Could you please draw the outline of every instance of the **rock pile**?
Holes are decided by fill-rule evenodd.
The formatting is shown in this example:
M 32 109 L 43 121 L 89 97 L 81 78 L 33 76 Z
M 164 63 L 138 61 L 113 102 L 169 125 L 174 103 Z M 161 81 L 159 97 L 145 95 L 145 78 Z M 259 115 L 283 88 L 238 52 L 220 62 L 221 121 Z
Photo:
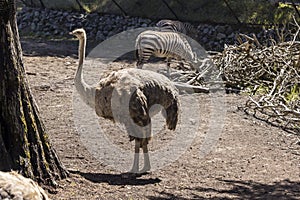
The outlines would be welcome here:
M 48 36 L 55 37 L 61 37 L 65 36 L 72 30 L 76 28 L 85 28 L 89 38 L 100 41 L 105 40 L 106 38 L 118 33 L 124 31 L 131 29 L 142 27 L 154 26 L 156 24 L 149 19 L 145 19 L 136 17 L 128 17 L 116 15 L 108 14 L 89 13 L 91 14 L 75 12 L 62 11 L 46 9 L 40 9 L 24 7 L 18 14 L 18 23 L 19 29 L 21 33 L 31 33 L 35 36 L 42 37 Z
M 91 13 L 85 13 L 45 9 L 31 8 L 25 7 L 20 11 L 18 13 L 18 24 L 21 35 L 31 35 L 37 37 L 45 37 L 58 38 L 67 37 L 69 32 L 76 28 L 85 28 L 88 35 L 89 40 L 103 41 L 109 37 L 118 33 L 135 28 L 155 26 L 156 20 L 154 20 L 136 17 L 127 17 L 119 15 Z M 207 50 L 213 50 L 218 51 L 222 50 L 225 44 L 233 44 L 236 39 L 236 35 L 240 31 L 229 25 L 218 25 L 200 24 L 195 26 L 198 31 L 198 38 L 195 39 Z M 274 31 L 263 31 L 257 35 L 262 38 L 267 37 L 269 33 L 274 34 Z

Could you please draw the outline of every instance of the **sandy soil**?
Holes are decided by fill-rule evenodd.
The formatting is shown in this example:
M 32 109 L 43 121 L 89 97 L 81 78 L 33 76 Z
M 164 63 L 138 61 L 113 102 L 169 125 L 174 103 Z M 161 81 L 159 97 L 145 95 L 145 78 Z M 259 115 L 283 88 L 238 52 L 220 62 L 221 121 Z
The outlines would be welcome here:
M 212 119 L 208 117 L 212 111 L 211 97 L 206 94 L 199 94 L 193 95 L 193 99 L 199 103 L 199 116 L 193 119 L 199 121 L 194 140 L 179 158 L 163 168 L 152 171 L 148 174 L 139 177 L 125 176 L 119 171 L 107 166 L 104 160 L 95 158 L 85 145 L 76 129 L 73 114 L 73 92 L 74 88 L 73 79 L 76 70 L 77 56 L 77 41 L 50 41 L 23 39 L 22 46 L 24 53 L 24 62 L 32 92 L 38 104 L 52 143 L 65 167 L 70 170 L 70 177 L 58 182 L 59 188 L 47 191 L 52 199 L 177 199 L 183 200 L 194 199 L 300 199 L 300 149 L 299 136 L 292 135 L 255 119 L 238 110 L 238 106 L 246 100 L 244 96 L 232 94 L 223 95 L 227 111 L 222 132 L 213 151 L 203 157 L 201 153 L 204 139 L 209 132 L 209 125 Z M 129 150 L 134 148 L 126 137 L 116 135 L 120 132 L 119 127 L 109 121 L 101 119 L 99 122 L 108 138 L 117 146 Z M 175 134 L 162 131 L 152 141 L 149 146 L 151 151 L 157 150 L 169 145 Z M 118 68 L 123 67 L 132 67 L 128 61 L 113 62 L 111 66 Z M 188 137 L 191 132 L 183 132 Z

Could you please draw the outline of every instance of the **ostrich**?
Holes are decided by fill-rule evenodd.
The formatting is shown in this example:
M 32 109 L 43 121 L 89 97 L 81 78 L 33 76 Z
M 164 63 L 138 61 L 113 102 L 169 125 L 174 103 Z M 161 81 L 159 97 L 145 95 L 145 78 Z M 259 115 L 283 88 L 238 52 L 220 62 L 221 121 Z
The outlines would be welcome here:
M 175 130 L 177 124 L 179 112 L 179 108 L 178 91 L 171 81 L 164 76 L 151 71 L 131 68 L 111 72 L 108 76 L 92 87 L 84 81 L 82 72 L 85 55 L 86 39 L 86 34 L 84 29 L 77 29 L 69 33 L 79 38 L 79 62 L 75 77 L 75 86 L 83 101 L 95 110 L 97 115 L 125 125 L 126 130 L 129 135 L 129 141 L 135 141 L 135 151 L 133 165 L 129 173 L 145 173 L 151 169 L 148 151 L 148 142 L 151 138 L 151 118 L 150 107 L 159 104 L 165 109 L 163 113 L 166 120 L 167 129 Z M 139 151 L 141 147 L 143 151 L 144 163 L 143 167 L 139 172 Z
M 4 172 L 0 171 L 0 199 L 14 199 L 35 200 L 47 200 L 49 199 L 47 195 L 44 190 L 40 187 L 32 180 L 28 178 L 26 178 L 19 174 L 15 172 Z

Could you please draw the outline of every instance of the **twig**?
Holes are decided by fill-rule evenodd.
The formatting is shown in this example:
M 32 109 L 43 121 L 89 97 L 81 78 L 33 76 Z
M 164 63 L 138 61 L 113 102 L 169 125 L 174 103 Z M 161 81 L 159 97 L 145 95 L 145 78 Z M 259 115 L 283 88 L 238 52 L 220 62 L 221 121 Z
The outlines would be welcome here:
M 251 37 L 243 34 L 238 35 L 237 38 L 240 44 L 234 45 L 227 45 L 222 54 L 217 54 L 211 57 L 214 63 L 219 69 L 226 86 L 227 87 L 239 90 L 243 90 L 247 89 L 247 93 L 253 94 L 243 107 L 246 114 L 250 114 L 257 118 L 267 122 L 275 126 L 280 127 L 287 131 L 298 133 L 300 132 L 300 97 L 299 99 L 300 85 L 300 41 L 295 40 L 300 31 L 296 31 L 293 41 L 278 43 L 274 41 L 271 46 L 264 46 L 260 44 L 255 36 Z M 299 30 L 299 25 L 295 22 Z
M 200 86 L 189 85 L 189 84 L 178 82 L 174 82 L 174 85 L 181 91 L 191 92 L 191 90 L 196 93 L 209 93 L 209 88 L 207 88 Z
M 300 13 L 294 1 L 295 0 L 291 0 L 293 6 L 295 10 L 298 15 L 298 17 L 300 17 Z
M 300 29 L 300 27 L 298 23 L 297 22 L 297 21 L 293 15 L 293 19 L 295 23 L 295 24 L 297 27 L 298 28 L 296 34 L 294 34 L 294 39 L 293 37 L 292 44 L 294 44 L 296 40 L 296 39 L 298 36 Z

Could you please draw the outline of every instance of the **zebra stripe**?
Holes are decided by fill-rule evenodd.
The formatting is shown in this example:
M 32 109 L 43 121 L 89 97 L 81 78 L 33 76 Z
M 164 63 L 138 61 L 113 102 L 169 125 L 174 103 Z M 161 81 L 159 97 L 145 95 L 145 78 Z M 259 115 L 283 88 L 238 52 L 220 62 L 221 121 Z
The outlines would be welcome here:
M 137 57 L 138 59 L 137 64 L 137 68 L 142 68 L 143 64 L 147 62 L 151 56 L 154 56 L 163 58 L 167 58 L 167 62 L 168 70 L 169 71 L 170 64 L 170 60 L 173 58 L 180 61 L 183 60 L 187 61 L 194 69 L 193 63 L 196 61 L 196 57 L 190 45 L 186 39 L 179 34 L 174 32 L 163 32 L 157 31 L 147 30 L 138 35 L 136 41 Z
M 186 23 L 182 22 L 173 20 L 159 20 L 161 21 L 157 22 L 156 26 L 161 28 L 159 29 L 162 31 L 168 31 L 179 32 L 188 35 L 192 36 L 196 36 L 197 32 L 193 25 L 189 23 L 185 22 Z

